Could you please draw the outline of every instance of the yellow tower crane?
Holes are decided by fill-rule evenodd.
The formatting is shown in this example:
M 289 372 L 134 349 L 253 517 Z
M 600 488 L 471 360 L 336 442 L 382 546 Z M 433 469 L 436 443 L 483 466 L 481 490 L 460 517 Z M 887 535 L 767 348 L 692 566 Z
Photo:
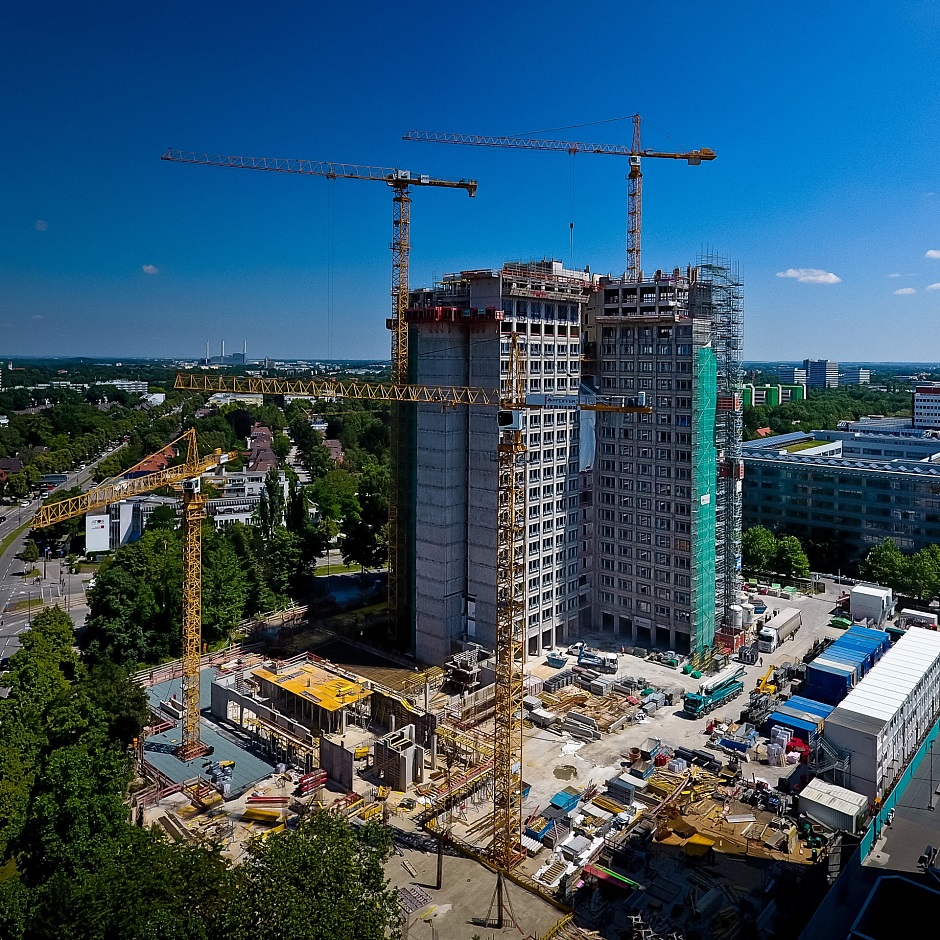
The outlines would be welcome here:
M 633 138 L 631 146 L 512 136 L 486 136 L 430 132 L 413 130 L 403 135 L 403 140 L 432 142 L 474 146 L 564 152 L 569 154 L 586 153 L 628 156 L 630 165 L 628 180 L 628 215 L 626 249 L 626 273 L 629 280 L 639 280 L 641 276 L 642 196 L 642 159 L 653 158 L 684 160 L 690 165 L 699 165 L 704 161 L 715 160 L 715 151 L 707 148 L 684 152 L 662 152 L 641 148 L 641 118 L 637 113 L 633 117 Z
M 202 523 L 205 517 L 205 497 L 200 490 L 200 475 L 234 456 L 217 450 L 211 455 L 199 457 L 195 430 L 191 428 L 169 445 L 185 442 L 187 448 L 185 462 L 181 465 L 134 477 L 108 481 L 79 496 L 43 505 L 35 516 L 32 525 L 41 528 L 80 516 L 126 498 L 147 493 L 164 486 L 181 484 L 183 494 L 183 567 L 182 662 L 183 726 L 182 741 L 177 753 L 181 760 L 192 760 L 205 752 L 201 744 L 199 723 L 201 631 L 201 561 Z M 124 472 L 131 473 L 150 458 Z
M 443 407 L 482 406 L 495 408 L 499 433 L 497 452 L 498 495 L 497 546 L 496 662 L 495 675 L 493 840 L 489 855 L 500 873 L 511 870 L 524 856 L 522 845 L 522 756 L 524 575 L 520 541 L 525 525 L 525 449 L 522 415 L 526 410 L 572 406 L 573 397 L 581 410 L 651 414 L 652 408 L 629 399 L 529 394 L 525 393 L 524 368 L 516 332 L 511 335 L 509 370 L 502 390 L 455 386 L 429 386 L 412 384 L 374 385 L 326 380 L 177 374 L 174 388 L 189 391 L 246 393 L 321 398 L 343 398 L 417 404 L 438 404 Z M 500 924 L 503 917 L 504 885 L 501 873 L 496 887 Z
M 408 381 L 408 328 L 406 316 L 409 294 L 411 187 L 422 186 L 465 190 L 471 198 L 476 195 L 477 181 L 468 179 L 446 180 L 402 169 L 344 163 L 320 162 L 303 159 L 246 157 L 192 152 L 169 149 L 160 159 L 175 162 L 326 177 L 330 179 L 356 179 L 383 182 L 393 190 L 392 283 L 391 287 L 393 315 L 388 324 L 391 330 L 392 382 L 397 385 Z M 406 634 L 399 589 L 401 570 L 402 535 L 398 515 L 402 492 L 400 475 L 402 436 L 400 417 L 394 404 L 390 410 L 390 451 L 391 455 L 388 533 L 389 570 L 388 583 L 389 614 L 396 634 L 402 640 Z

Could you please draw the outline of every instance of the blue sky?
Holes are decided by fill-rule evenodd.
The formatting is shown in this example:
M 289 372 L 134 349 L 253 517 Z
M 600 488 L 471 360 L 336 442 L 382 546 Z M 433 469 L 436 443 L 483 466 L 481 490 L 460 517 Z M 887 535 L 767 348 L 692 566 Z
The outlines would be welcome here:
M 450 271 L 548 255 L 597 271 L 623 271 L 627 166 L 622 158 L 453 147 L 401 141 L 409 128 L 484 134 L 536 134 L 593 141 L 630 142 L 630 121 L 575 127 L 639 112 L 644 116 L 644 146 L 672 150 L 712 147 L 719 157 L 702 167 L 648 159 L 644 165 L 644 269 L 685 265 L 707 247 L 737 259 L 746 284 L 746 357 L 752 359 L 939 360 L 940 350 L 940 5 L 934 0 L 768 4 L 722 2 L 359 4 L 164 3 L 142 7 L 104 0 L 90 5 L 13 4 L 0 31 L 0 134 L 7 156 L 0 181 L 0 355 L 202 355 L 206 339 L 260 357 L 387 357 L 392 200 L 381 184 L 175 164 L 158 159 L 167 147 L 257 156 L 287 156 L 399 166 L 443 177 L 475 176 L 480 194 L 418 189 L 413 196 L 412 286 Z

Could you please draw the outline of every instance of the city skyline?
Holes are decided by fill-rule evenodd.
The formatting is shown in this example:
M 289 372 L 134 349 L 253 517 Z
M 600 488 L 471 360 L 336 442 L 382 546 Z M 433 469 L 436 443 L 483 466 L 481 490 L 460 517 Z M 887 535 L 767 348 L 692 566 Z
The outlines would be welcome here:
M 814 357 L 919 361 L 940 309 L 940 180 L 928 141 L 936 135 L 938 115 L 930 82 L 940 28 L 928 4 L 907 3 L 852 19 L 837 7 L 816 11 L 798 32 L 799 61 L 774 12 L 717 10 L 701 23 L 701 7 L 685 3 L 619 12 L 587 4 L 580 22 L 606 24 L 588 69 L 557 38 L 569 15 L 559 4 L 477 7 L 476 20 L 499 29 L 499 42 L 488 45 L 456 22 L 448 34 L 447 61 L 460 67 L 402 72 L 400 57 L 438 47 L 443 15 L 415 9 L 405 52 L 381 17 L 366 17 L 353 28 L 336 13 L 300 10 L 281 22 L 238 3 L 198 10 L 171 3 L 148 15 L 146 28 L 106 5 L 49 18 L 24 7 L 15 11 L 0 43 L 7 94 L 0 116 L 17 153 L 0 185 L 6 211 L 0 221 L 0 330 L 6 355 L 183 356 L 180 337 L 193 333 L 193 359 L 207 336 L 230 335 L 275 358 L 385 358 L 388 350 L 390 194 L 378 186 L 168 164 L 158 159 L 169 145 L 248 155 L 355 161 L 480 180 L 478 197 L 424 190 L 414 193 L 411 284 L 429 285 L 446 270 L 501 265 L 504 260 L 555 257 L 569 266 L 619 274 L 624 266 L 626 163 L 614 157 L 529 153 L 405 143 L 400 136 L 411 128 L 629 143 L 633 111 L 643 114 L 644 146 L 667 150 L 711 147 L 718 159 L 696 168 L 666 160 L 644 162 L 644 269 L 682 267 L 711 246 L 738 259 L 748 288 L 745 357 L 750 360 Z M 617 53 L 617 36 L 648 35 L 652 57 L 658 37 L 669 36 L 670 69 L 630 68 L 643 60 Z

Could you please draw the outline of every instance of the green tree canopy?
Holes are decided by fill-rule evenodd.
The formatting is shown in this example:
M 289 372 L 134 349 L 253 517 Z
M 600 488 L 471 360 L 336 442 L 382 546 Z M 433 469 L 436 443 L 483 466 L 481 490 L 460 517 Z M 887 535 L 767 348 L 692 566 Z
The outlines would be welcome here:
M 773 533 L 761 526 L 754 526 L 744 532 L 742 538 L 742 564 L 746 570 L 756 572 L 766 572 L 771 570 L 776 560 L 777 548 L 777 540 Z
M 809 576 L 810 570 L 808 559 L 798 539 L 793 536 L 784 536 L 778 540 L 776 553 L 774 561 L 774 570 L 785 578 L 804 578 Z
M 399 916 L 396 896 L 386 880 L 383 867 L 393 851 L 390 831 L 374 822 L 355 831 L 344 818 L 322 810 L 303 820 L 296 832 L 253 842 L 239 874 L 239 890 L 230 912 L 232 936 L 237 940 L 249 940 L 262 935 L 273 940 L 373 940 L 399 937 Z

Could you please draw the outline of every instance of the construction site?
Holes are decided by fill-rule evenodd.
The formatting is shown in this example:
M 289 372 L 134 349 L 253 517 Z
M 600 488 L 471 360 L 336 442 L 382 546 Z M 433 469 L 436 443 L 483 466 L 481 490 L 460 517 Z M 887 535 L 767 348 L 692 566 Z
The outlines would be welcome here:
M 494 836 L 495 658 L 479 647 L 454 655 L 446 665 L 417 672 L 407 660 L 393 661 L 350 639 L 330 639 L 331 661 L 312 651 L 278 659 L 281 638 L 271 627 L 257 633 L 266 637 L 201 659 L 200 739 L 210 751 L 188 762 L 179 759 L 181 662 L 138 676 L 148 690 L 154 721 L 137 754 L 142 787 L 133 798 L 142 823 L 161 825 L 174 840 L 217 840 L 236 863 L 250 840 L 294 828 L 305 814 L 322 808 L 359 822 L 376 819 L 391 827 L 397 849 L 387 869 L 411 937 L 494 935 L 501 902 L 506 934 L 617 937 L 628 931 L 731 937 L 745 920 L 769 931 L 779 902 L 839 864 L 840 832 L 798 811 L 787 782 L 818 758 L 795 737 L 784 761 L 775 749 L 766 713 L 767 670 L 757 664 L 731 665 L 715 677 L 714 688 L 739 687 L 707 716 L 692 717 L 695 697 L 710 686 L 671 658 L 634 648 L 625 653 L 597 633 L 581 644 L 527 661 L 522 670 L 521 856 L 506 875 L 500 901 L 490 849 Z M 808 628 L 776 658 L 774 702 L 799 701 L 801 652 L 838 634 L 827 624 L 831 601 L 798 596 Z
M 641 266 L 642 158 L 680 160 L 693 167 L 716 157 L 710 149 L 667 154 L 642 148 L 639 115 L 628 146 L 411 133 L 407 140 L 621 155 L 629 164 L 625 273 L 612 277 L 547 259 L 456 272 L 423 289 L 409 286 L 411 188 L 434 187 L 476 195 L 476 180 L 446 180 L 400 169 L 167 151 L 164 161 L 379 182 L 392 192 L 391 383 L 180 373 L 176 389 L 390 403 L 387 635 L 381 649 L 371 647 L 353 630 L 320 630 L 316 609 L 246 626 L 242 642 L 209 656 L 201 640 L 201 534 L 206 502 L 199 479 L 230 456 L 217 452 L 202 457 L 193 431 L 178 441 L 186 461 L 156 474 L 144 468 L 41 511 L 36 524 L 46 526 L 162 485 L 178 487 L 183 503 L 183 657 L 136 677 L 147 688 L 152 722 L 138 741 L 134 815 L 179 840 L 214 840 L 237 863 L 250 839 L 277 837 L 315 809 L 391 826 L 397 847 L 387 875 L 398 891 L 404 936 L 432 938 L 519 934 L 525 937 L 733 937 L 744 924 L 771 934 L 781 907 L 837 854 L 840 827 L 794 811 L 788 779 L 839 754 L 818 747 L 820 721 L 809 730 L 778 709 L 802 683 L 804 664 L 781 660 L 778 669 L 760 677 L 758 630 L 775 615 L 740 578 L 742 285 L 731 262 L 708 254 L 695 265 L 645 274 Z

